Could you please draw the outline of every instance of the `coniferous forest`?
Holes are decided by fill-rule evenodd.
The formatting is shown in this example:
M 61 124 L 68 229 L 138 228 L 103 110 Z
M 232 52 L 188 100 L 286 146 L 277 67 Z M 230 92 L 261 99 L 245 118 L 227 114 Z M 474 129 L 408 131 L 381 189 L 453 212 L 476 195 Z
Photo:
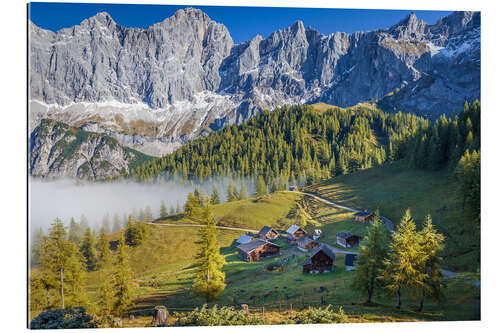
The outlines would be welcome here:
M 429 127 L 428 121 L 415 115 L 403 113 L 388 114 L 368 106 L 359 106 L 347 109 L 333 107 L 324 112 L 317 111 L 311 106 L 281 107 L 271 112 L 266 110 L 243 124 L 229 126 L 204 138 L 193 141 L 171 154 L 144 164 L 131 172 L 130 177 L 142 182 L 154 180 L 159 177 L 180 176 L 185 178 L 204 179 L 214 176 L 233 174 L 254 177 L 261 175 L 267 180 L 283 176 L 291 180 L 312 181 L 367 168 L 404 157 L 411 138 L 421 130 Z

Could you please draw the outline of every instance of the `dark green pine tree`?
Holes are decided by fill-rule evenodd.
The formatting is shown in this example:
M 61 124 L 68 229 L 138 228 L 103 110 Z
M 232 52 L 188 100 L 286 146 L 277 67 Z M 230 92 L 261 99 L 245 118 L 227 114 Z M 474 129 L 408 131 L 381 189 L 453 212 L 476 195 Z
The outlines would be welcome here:
M 210 203 L 211 205 L 215 205 L 220 203 L 220 200 L 218 192 L 216 187 L 214 184 L 213 189 L 210 198 Z
M 93 271 L 97 269 L 97 265 L 98 257 L 96 247 L 96 239 L 94 233 L 88 227 L 83 237 L 80 247 L 80 251 L 85 259 L 85 263 L 88 271 Z
M 162 199 L 160 209 L 160 218 L 163 219 L 167 218 L 168 215 L 166 206 L 164 201 Z
M 242 180 L 241 183 L 239 194 L 239 200 L 245 200 L 247 197 L 246 188 L 244 180 Z
M 255 194 L 256 198 L 261 198 L 267 194 L 267 186 L 262 176 L 259 176 L 258 179 L 258 183 L 256 188 L 256 192 Z

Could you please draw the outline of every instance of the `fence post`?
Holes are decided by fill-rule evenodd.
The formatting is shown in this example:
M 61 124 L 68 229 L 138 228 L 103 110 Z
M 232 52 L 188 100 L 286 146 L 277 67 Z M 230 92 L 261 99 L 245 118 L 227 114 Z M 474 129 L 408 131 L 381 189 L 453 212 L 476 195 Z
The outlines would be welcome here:
M 290 307 L 290 311 L 293 311 L 293 305 L 291 302 Z

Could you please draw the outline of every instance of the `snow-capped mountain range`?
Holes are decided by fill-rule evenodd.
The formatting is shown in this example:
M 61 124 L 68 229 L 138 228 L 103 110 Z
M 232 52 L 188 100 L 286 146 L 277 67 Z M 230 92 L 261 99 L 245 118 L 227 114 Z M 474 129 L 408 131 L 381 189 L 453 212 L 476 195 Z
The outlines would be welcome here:
M 386 111 L 401 110 L 431 117 L 460 110 L 465 100 L 480 98 L 480 14 L 476 12 L 455 12 L 430 26 L 412 14 L 390 28 L 367 32 L 322 34 L 298 21 L 288 28 L 276 31 L 266 38 L 259 35 L 244 43 L 235 45 L 226 26 L 212 20 L 200 10 L 187 8 L 146 29 L 128 28 L 119 25 L 106 13 L 100 13 L 85 20 L 79 25 L 54 32 L 42 29 L 29 21 L 29 65 L 30 133 L 46 117 L 84 130 L 106 134 L 122 144 L 147 154 L 158 156 L 170 152 L 191 139 L 205 135 L 226 125 L 244 121 L 263 109 L 272 109 L 281 105 L 323 102 L 345 107 L 370 100 Z

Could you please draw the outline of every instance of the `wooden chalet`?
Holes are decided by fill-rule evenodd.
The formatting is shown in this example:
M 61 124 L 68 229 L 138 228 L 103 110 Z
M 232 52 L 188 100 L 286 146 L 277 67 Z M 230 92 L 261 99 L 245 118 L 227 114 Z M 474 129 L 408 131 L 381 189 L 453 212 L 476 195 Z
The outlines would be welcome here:
M 310 237 L 305 236 L 297 240 L 296 243 L 299 249 L 305 251 L 306 251 L 315 247 L 318 245 L 318 242 L 309 238 Z
M 294 224 L 295 225 L 290 226 L 286 231 L 287 236 L 287 241 L 290 243 L 295 244 L 297 240 L 302 238 L 306 236 L 306 232 L 300 227 Z
M 345 263 L 346 271 L 350 271 L 355 269 L 355 263 L 357 260 L 357 255 L 355 254 L 346 254 L 345 257 Z
M 277 239 L 280 235 L 278 231 L 270 227 L 266 226 L 264 226 L 259 232 L 258 234 L 260 239 L 268 239 L 272 240 Z
M 354 214 L 354 221 L 366 223 L 373 221 L 374 217 L 374 214 L 366 211 L 362 211 L 364 212 L 358 212 Z
M 349 232 L 341 232 L 336 234 L 336 242 L 337 244 L 346 248 L 350 248 L 358 245 L 361 239 L 361 237 L 356 235 L 354 235 Z
M 334 270 L 335 254 L 334 250 L 330 246 L 326 244 L 322 244 L 311 254 L 310 259 L 302 263 L 303 273 L 319 273 L 330 272 Z
M 244 260 L 250 262 L 256 261 L 269 256 L 276 255 L 280 255 L 280 246 L 263 239 L 255 239 L 245 244 L 240 244 L 237 248 L 239 253 L 239 257 Z

